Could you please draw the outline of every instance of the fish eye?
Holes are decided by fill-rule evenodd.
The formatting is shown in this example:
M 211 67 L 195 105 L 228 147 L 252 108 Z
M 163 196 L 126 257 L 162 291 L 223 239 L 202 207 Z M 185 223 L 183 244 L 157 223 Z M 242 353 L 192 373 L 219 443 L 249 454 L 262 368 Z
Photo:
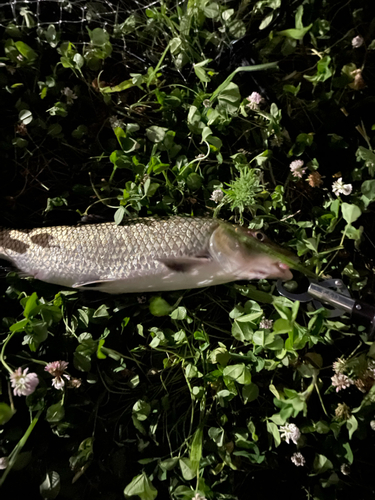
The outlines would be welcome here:
M 255 233 L 255 237 L 260 241 L 264 241 L 265 239 L 265 234 L 261 233 L 263 232 L 258 231 Z

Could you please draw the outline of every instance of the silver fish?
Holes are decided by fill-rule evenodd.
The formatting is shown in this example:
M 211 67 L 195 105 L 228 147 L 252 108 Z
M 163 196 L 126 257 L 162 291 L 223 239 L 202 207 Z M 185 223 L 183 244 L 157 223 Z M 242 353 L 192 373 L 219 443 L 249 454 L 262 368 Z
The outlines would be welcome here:
M 239 280 L 274 278 L 291 279 L 292 275 L 287 264 L 271 252 L 289 253 L 275 245 L 262 233 L 256 232 L 215 219 L 174 216 L 166 219 L 150 218 L 131 219 L 121 226 L 113 223 L 90 224 L 73 227 L 63 226 L 21 230 L 0 229 L 0 258 L 7 259 L 22 273 L 43 281 L 77 289 L 96 289 L 110 294 L 137 292 L 175 290 L 204 287 Z M 254 248 L 241 242 L 235 235 L 240 234 L 256 244 Z

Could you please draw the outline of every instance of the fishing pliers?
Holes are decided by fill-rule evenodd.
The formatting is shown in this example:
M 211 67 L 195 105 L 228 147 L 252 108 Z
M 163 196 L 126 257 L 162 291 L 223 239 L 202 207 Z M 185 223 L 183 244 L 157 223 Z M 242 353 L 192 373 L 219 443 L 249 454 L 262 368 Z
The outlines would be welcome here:
M 316 309 L 323 307 L 327 310 L 326 314 L 328 318 L 332 318 L 339 317 L 348 312 L 355 322 L 356 321 L 367 326 L 369 340 L 375 340 L 375 306 L 366 303 L 360 300 L 353 299 L 350 295 L 350 292 L 341 279 L 327 279 L 320 281 L 312 279 L 304 278 L 307 282 L 307 289 L 301 293 L 297 293 L 288 290 L 282 280 L 278 280 L 277 285 L 277 289 L 280 294 L 294 301 L 297 300 L 304 303 L 311 302 Z

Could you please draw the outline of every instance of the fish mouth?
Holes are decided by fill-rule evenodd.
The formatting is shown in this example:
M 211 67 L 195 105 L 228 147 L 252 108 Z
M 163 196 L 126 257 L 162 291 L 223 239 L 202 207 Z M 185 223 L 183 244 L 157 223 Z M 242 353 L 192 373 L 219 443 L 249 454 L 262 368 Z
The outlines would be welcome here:
M 293 275 L 288 265 L 284 263 L 279 261 L 276 265 L 278 270 L 278 274 L 279 275 L 275 276 L 285 281 L 291 280 L 293 277 Z

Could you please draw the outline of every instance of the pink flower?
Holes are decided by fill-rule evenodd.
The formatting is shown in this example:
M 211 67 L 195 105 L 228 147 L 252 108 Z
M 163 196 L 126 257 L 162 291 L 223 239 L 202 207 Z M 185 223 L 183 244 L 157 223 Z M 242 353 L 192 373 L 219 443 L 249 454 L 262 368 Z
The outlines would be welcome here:
M 249 102 L 250 103 L 246 105 L 249 107 L 255 110 L 259 109 L 259 103 L 260 105 L 263 101 L 264 100 L 262 96 L 257 92 L 252 92 L 252 94 L 246 98 Z
M 307 168 L 302 168 L 304 164 L 305 163 L 301 160 L 295 160 L 290 163 L 290 169 L 292 173 L 293 176 L 298 178 L 302 178 L 302 175 L 305 173 L 306 169 Z
M 331 378 L 333 387 L 336 387 L 336 392 L 338 392 L 343 389 L 350 387 L 353 383 L 353 382 L 350 378 L 345 375 L 341 373 L 337 373 L 332 377 Z
M 64 387 L 65 383 L 64 377 L 65 378 L 70 381 L 70 376 L 65 373 L 64 372 L 68 366 L 68 362 L 62 361 L 54 361 L 46 365 L 45 370 L 55 377 L 52 381 L 52 386 L 60 390 Z
M 39 383 L 38 377 L 36 373 L 28 373 L 29 368 L 25 368 L 24 370 L 20 367 L 13 372 L 10 376 L 11 383 L 13 390 L 14 395 L 19 396 L 27 396 L 33 393 Z

